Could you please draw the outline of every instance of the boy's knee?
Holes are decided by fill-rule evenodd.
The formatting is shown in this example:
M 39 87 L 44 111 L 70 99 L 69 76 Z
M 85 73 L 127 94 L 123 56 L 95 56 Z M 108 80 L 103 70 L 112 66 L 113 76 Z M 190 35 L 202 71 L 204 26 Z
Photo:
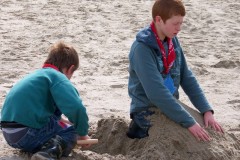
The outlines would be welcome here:
M 138 139 L 143 138 L 149 136 L 148 131 L 151 126 L 151 125 L 150 121 L 146 119 L 146 117 L 151 115 L 154 113 L 147 111 L 142 111 L 138 113 L 135 113 L 131 114 L 132 121 L 131 122 L 129 126 L 129 128 L 127 132 L 127 136 L 130 138 L 134 139 L 135 138 L 140 138 Z

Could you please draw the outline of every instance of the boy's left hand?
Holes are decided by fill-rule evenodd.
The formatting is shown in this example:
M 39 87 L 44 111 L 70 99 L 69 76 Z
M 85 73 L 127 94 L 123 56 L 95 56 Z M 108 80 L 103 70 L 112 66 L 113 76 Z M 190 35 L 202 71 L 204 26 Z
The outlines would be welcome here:
M 219 132 L 224 133 L 224 132 L 220 124 L 215 120 L 213 115 L 211 111 L 208 111 L 204 113 L 204 123 L 206 128 L 208 128 L 208 126 L 211 126 L 215 131 Z

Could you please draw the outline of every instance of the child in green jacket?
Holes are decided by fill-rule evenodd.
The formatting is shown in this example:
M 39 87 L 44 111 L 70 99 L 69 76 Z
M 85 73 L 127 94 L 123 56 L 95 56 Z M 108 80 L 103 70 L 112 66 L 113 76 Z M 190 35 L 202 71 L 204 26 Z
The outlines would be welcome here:
M 58 42 L 50 48 L 50 52 L 42 68 L 31 73 L 14 85 L 8 93 L 4 102 L 1 114 L 1 126 L 4 138 L 10 146 L 20 149 L 27 152 L 34 153 L 31 159 L 33 160 L 40 159 L 57 159 L 63 156 L 68 156 L 77 143 L 78 138 L 84 140 L 89 139 L 88 132 L 89 127 L 88 122 L 88 116 L 85 108 L 76 89 L 70 81 L 71 78 L 74 72 L 79 66 L 79 59 L 78 54 L 74 48 L 62 42 Z M 68 127 L 62 127 L 61 118 L 62 113 L 66 116 L 72 125 Z

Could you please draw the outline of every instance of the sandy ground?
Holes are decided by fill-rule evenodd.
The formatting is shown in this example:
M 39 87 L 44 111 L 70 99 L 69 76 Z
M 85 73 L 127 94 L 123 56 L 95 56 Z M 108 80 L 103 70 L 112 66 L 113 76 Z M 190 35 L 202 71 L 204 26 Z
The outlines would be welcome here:
M 99 143 L 88 150 L 82 150 L 77 146 L 71 157 L 62 158 L 68 160 L 80 159 L 87 160 L 100 160 L 149 159 L 153 160 L 158 159 L 187 159 L 204 160 L 227 159 L 236 160 L 240 159 L 240 57 L 240 0 L 184 0 L 187 12 L 182 30 L 178 36 L 181 43 L 189 65 L 196 75 L 209 101 L 214 107 L 216 119 L 221 123 L 225 130 L 225 135 L 219 135 L 209 130 L 209 133 L 212 137 L 212 141 L 208 143 L 197 142 L 187 131 L 164 116 L 160 112 L 151 118 L 156 124 L 150 131 L 150 137 L 142 140 L 131 140 L 126 138 L 125 134 L 129 120 L 129 106 L 130 100 L 127 92 L 128 72 L 128 52 L 137 32 L 151 22 L 151 8 L 154 1 L 140 0 L 102 1 L 80 0 L 59 1 L 49 0 L 1 0 L 0 6 L 0 107 L 7 93 L 14 83 L 31 71 L 40 68 L 47 54 L 47 50 L 50 45 L 60 40 L 70 43 L 76 48 L 80 55 L 81 68 L 73 76 L 72 81 L 80 93 L 89 114 L 92 136 L 99 139 Z M 0 133 L 0 160 L 29 159 L 30 155 L 18 151 L 9 147 Z M 180 100 L 191 108 L 186 107 L 201 124 L 202 120 L 196 111 L 191 109 L 192 105 L 181 89 Z

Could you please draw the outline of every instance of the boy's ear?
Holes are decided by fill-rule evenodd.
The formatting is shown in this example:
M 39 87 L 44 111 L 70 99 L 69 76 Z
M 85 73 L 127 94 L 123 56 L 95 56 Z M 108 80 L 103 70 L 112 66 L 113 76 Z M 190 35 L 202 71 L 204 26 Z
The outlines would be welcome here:
M 155 18 L 155 22 L 161 22 L 162 20 L 163 19 L 159 16 L 156 16 Z
M 67 72 L 68 74 L 72 74 L 75 70 L 75 66 L 73 65 L 72 65 L 68 68 Z

